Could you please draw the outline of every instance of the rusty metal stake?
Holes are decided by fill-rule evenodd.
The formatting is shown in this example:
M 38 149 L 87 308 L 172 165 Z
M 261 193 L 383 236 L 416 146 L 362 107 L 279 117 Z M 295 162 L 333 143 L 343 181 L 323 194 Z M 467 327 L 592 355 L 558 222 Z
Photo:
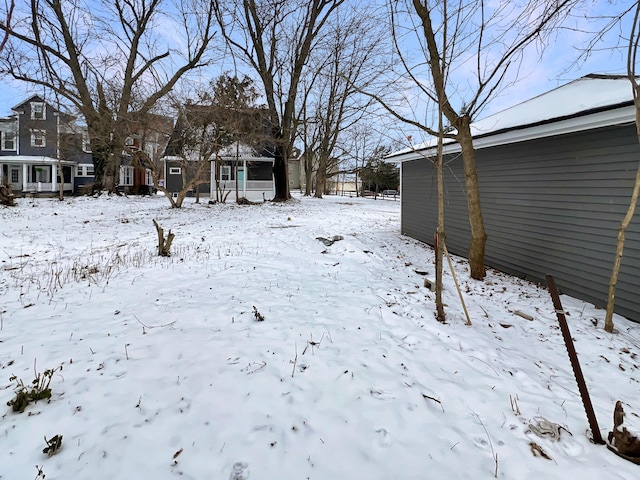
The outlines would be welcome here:
M 559 295 L 552 276 L 548 274 L 546 277 L 549 291 L 551 295 L 555 310 L 563 337 L 578 386 L 589 424 L 592 432 L 594 444 L 605 444 L 601 435 L 585 381 L 583 376 L 574 345 L 571 337 L 568 325 L 560 299 Z

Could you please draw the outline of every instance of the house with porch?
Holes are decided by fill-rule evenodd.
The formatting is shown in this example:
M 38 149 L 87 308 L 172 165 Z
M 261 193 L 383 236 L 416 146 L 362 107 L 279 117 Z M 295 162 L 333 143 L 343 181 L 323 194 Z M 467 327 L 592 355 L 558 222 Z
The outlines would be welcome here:
M 269 124 L 265 109 L 252 107 L 241 110 L 190 104 L 185 107 L 178 119 L 164 156 L 164 187 L 176 199 L 187 183 L 198 175 L 198 185 L 186 193 L 187 196 L 208 196 L 211 201 L 235 201 L 243 199 L 258 202 L 272 199 L 275 195 L 275 182 L 273 177 L 274 149 L 271 141 Z
M 7 185 L 17 196 L 32 195 L 56 195 L 62 187 L 63 193 L 73 193 L 77 163 L 84 161 L 90 162 L 91 154 L 81 148 L 88 143 L 83 142 L 83 135 L 74 124 L 74 117 L 55 108 L 38 95 L 34 95 L 12 108 L 12 115 L 0 119 L 0 183 Z
M 472 127 L 483 218 L 487 235 L 485 262 L 487 266 L 537 282 L 544 282 L 548 273 L 563 292 L 602 307 L 606 307 L 609 281 L 616 252 L 618 229 L 629 207 L 640 159 L 640 153 L 631 83 L 626 76 L 591 74 L 576 80 L 505 110 L 474 122 Z M 437 173 L 433 160 L 436 155 L 436 138 L 426 143 L 392 153 L 386 160 L 401 163 L 401 233 L 432 245 L 438 219 Z M 460 145 L 451 139 L 444 144 L 444 216 L 447 245 L 450 252 L 466 257 L 470 232 Z M 626 230 L 625 248 L 616 291 L 616 312 L 636 321 L 640 321 L 640 221 L 637 213 Z

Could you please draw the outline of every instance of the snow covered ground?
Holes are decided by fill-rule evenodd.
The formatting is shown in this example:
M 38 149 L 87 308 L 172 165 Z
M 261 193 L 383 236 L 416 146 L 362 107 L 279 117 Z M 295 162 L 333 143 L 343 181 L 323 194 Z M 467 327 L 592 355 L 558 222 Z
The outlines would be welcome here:
M 0 208 L 0 479 L 209 479 L 489 479 L 495 477 L 507 479 L 636 479 L 640 468 L 587 439 L 588 424 L 548 292 L 543 288 L 491 270 L 483 282 L 469 281 L 466 262 L 453 258 L 473 324 L 468 327 L 448 267 L 445 275 L 448 324 L 434 320 L 434 298 L 416 269 L 434 274 L 432 249 L 399 234 L 400 202 L 338 197 L 319 199 L 297 197 L 290 203 L 247 206 L 187 203 L 183 209 L 171 210 L 165 198 L 105 197 L 21 200 L 16 208 Z M 604 311 L 563 295 L 563 302 L 603 436 L 611 429 L 614 403 L 621 399 L 629 416 L 640 411 L 640 325 L 616 316 L 617 335 L 603 332 Z M 17 380 L 29 384 L 37 374 L 57 367 L 50 384 L 52 395 L 15 414 L 6 404 L 14 398 Z M 157 238 L 152 219 L 176 234 L 170 259 L 155 256 Z M 51 457 L 41 453 L 54 435 L 63 435 L 62 447 Z M 550 427 L 548 436 L 534 433 L 538 425 Z M 329 246 L 316 239 L 343 237 Z M 514 314 L 516 310 L 532 316 L 532 322 Z

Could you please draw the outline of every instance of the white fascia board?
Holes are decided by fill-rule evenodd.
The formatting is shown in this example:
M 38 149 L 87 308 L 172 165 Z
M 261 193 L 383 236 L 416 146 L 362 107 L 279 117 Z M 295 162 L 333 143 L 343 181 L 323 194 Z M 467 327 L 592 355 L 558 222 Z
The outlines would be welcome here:
M 268 162 L 273 163 L 275 158 L 268 157 L 264 157 L 244 156 L 240 155 L 239 157 L 233 156 L 225 156 L 219 157 L 224 161 L 249 161 L 264 162 Z
M 512 130 L 473 139 L 473 144 L 476 150 L 497 146 L 523 142 L 531 140 L 590 130 L 615 125 L 629 124 L 635 122 L 635 107 L 631 105 L 625 107 L 567 119 Z M 424 149 L 405 153 L 386 159 L 387 162 L 396 162 L 400 163 L 408 161 L 434 157 L 437 151 L 436 146 Z M 452 154 L 461 152 L 461 146 L 456 142 L 450 142 L 443 145 L 443 154 Z
M 0 156 L 0 163 L 13 164 L 26 164 L 49 165 L 57 164 L 68 165 L 77 165 L 77 162 L 73 161 L 65 160 L 61 160 L 54 158 L 46 156 L 39 156 L 17 155 L 11 155 L 9 156 Z

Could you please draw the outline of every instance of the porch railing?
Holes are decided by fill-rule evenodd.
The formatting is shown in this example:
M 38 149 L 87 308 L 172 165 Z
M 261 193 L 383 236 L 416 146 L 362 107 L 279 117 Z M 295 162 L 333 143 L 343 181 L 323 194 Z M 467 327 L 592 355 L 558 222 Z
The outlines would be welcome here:
M 246 191 L 271 191 L 273 188 L 273 182 L 269 180 L 260 181 L 258 180 L 248 180 L 246 183 Z M 236 186 L 235 181 L 221 181 L 220 184 L 221 189 L 228 191 L 235 191 Z M 243 189 L 241 185 L 237 186 L 241 192 Z
M 59 184 L 56 184 L 55 190 L 53 187 L 53 183 L 39 182 L 29 182 L 23 187 L 23 192 L 29 193 L 52 192 L 57 192 L 59 188 Z M 73 186 L 71 183 L 64 183 L 64 190 L 72 190 Z

